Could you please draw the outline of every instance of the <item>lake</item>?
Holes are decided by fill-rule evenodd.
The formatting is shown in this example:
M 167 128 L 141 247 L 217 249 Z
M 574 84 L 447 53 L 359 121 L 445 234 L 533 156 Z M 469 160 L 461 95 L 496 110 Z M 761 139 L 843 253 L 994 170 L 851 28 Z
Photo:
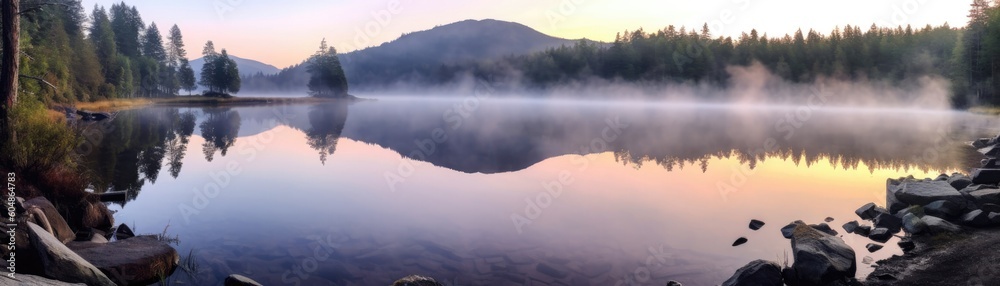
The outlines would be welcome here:
M 179 269 L 168 279 L 189 284 L 219 284 L 228 274 L 242 274 L 267 285 L 384 285 L 409 274 L 429 275 L 450 285 L 661 285 L 672 279 L 687 285 L 718 285 L 749 261 L 760 259 L 791 262 L 790 244 L 778 230 L 795 219 L 818 224 L 831 217 L 830 225 L 856 250 L 861 278 L 872 270 L 862 259 L 868 255 L 876 261 L 901 252 L 893 240 L 875 254 L 863 249 L 870 240 L 844 232 L 840 225 L 859 218 L 852 211 L 869 201 L 885 205 L 885 179 L 905 176 L 934 177 L 941 173 L 965 172 L 982 158 L 964 142 L 1000 132 L 997 118 L 949 111 L 882 108 L 844 108 L 801 105 L 736 105 L 701 103 L 457 97 L 384 97 L 371 101 L 309 105 L 215 108 L 151 107 L 121 112 L 111 121 L 74 123 L 87 139 L 78 149 L 94 192 L 127 191 L 127 198 L 110 204 L 117 222 L 131 225 L 138 234 L 169 234 L 192 272 Z M 747 227 L 752 218 L 768 223 L 756 232 Z M 730 246 L 740 236 L 750 239 L 744 246 Z

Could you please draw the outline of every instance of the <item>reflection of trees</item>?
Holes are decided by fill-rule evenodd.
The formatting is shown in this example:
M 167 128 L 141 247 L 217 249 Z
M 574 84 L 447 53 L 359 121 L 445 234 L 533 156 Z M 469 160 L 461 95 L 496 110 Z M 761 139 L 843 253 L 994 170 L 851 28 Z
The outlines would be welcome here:
M 237 137 L 241 124 L 241 119 L 238 111 L 226 109 L 215 109 L 205 108 L 206 120 L 199 125 L 202 135 L 205 140 L 203 146 L 203 150 L 206 160 L 212 161 L 217 150 L 220 151 L 221 155 L 225 156 L 229 148 L 233 146 Z
M 165 109 L 152 108 L 137 112 L 121 112 L 113 120 L 98 122 L 79 122 L 77 126 L 85 140 L 77 151 L 83 159 L 80 167 L 83 173 L 87 174 L 90 180 L 90 186 L 98 192 L 126 192 L 128 198 L 134 198 L 146 182 L 155 183 L 159 175 L 164 157 L 169 157 L 171 161 L 170 172 L 175 177 L 179 173 L 187 142 L 193 130 L 194 115 L 189 112 L 181 114 L 177 109 Z
M 327 157 L 335 152 L 337 143 L 344 128 L 348 114 L 347 103 L 341 102 L 313 106 L 309 112 L 309 120 L 311 127 L 305 131 L 309 146 L 319 152 L 321 164 L 325 164 Z

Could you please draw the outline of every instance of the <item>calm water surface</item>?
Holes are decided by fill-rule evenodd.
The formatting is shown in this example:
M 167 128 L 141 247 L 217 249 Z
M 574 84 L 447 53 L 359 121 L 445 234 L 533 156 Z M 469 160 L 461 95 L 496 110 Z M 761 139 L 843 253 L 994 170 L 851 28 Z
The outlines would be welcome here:
M 453 285 L 662 285 L 669 279 L 689 285 L 721 284 L 737 268 L 754 259 L 790 260 L 790 244 L 777 229 L 796 219 L 816 224 L 831 216 L 834 230 L 856 217 L 852 210 L 869 201 L 884 204 L 885 178 L 910 175 L 925 177 L 967 169 L 980 159 L 962 141 L 999 132 L 997 119 L 963 113 L 886 109 L 810 109 L 803 106 L 773 107 L 654 103 L 543 101 L 519 99 L 384 98 L 374 101 L 338 104 L 219 108 L 154 107 L 122 112 L 111 122 L 76 124 L 89 140 L 80 148 L 96 192 L 128 191 L 129 199 L 112 203 L 117 222 L 133 225 L 138 233 L 165 233 L 178 238 L 177 249 L 197 264 L 196 272 L 177 271 L 169 279 L 188 284 L 219 284 L 228 274 L 243 274 L 268 285 L 387 285 L 397 278 L 412 274 L 430 275 Z M 869 241 L 849 233 L 842 237 L 858 251 L 859 277 L 872 270 L 860 261 L 867 255 L 877 260 L 901 253 L 894 240 L 872 255 L 863 248 Z M 767 221 L 765 228 L 753 232 L 746 226 L 751 218 Z M 745 246 L 729 246 L 742 235 L 750 240 Z

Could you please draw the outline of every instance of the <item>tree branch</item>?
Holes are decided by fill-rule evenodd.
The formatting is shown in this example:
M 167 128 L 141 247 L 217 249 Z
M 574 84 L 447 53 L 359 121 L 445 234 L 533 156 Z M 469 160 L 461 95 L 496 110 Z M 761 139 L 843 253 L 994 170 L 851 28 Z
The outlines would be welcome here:
M 31 76 L 29 75 L 19 74 L 19 77 L 34 79 L 50 87 L 54 90 L 58 90 L 58 88 L 54 85 L 39 77 Z
M 44 2 L 46 3 L 38 3 L 37 6 L 30 7 L 22 9 L 17 13 L 19 15 L 28 13 L 40 10 L 46 6 L 62 6 L 68 8 L 69 8 L 73 7 L 66 3 L 48 2 Z

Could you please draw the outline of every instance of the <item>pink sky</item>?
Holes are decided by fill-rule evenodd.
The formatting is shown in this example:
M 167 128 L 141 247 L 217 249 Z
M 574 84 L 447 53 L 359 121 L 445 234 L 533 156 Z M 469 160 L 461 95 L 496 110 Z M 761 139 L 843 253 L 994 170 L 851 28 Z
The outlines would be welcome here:
M 372 46 L 397 38 L 403 33 L 423 30 L 467 19 L 496 19 L 521 23 L 550 35 L 565 38 L 586 38 L 608 41 L 613 40 L 617 32 L 642 28 L 651 31 L 670 25 L 697 27 L 709 22 L 715 35 L 736 35 L 754 28 L 773 36 L 794 32 L 797 28 L 814 29 L 826 33 L 835 27 L 847 24 L 869 26 L 873 23 L 892 26 L 909 24 L 921 27 L 928 24 L 939 25 L 947 22 L 953 26 L 964 26 L 970 1 L 888 0 L 853 0 L 831 1 L 801 0 L 715 0 L 695 1 L 673 0 L 642 0 L 624 1 L 602 0 L 511 0 L 507 1 L 413 0 L 334 0 L 330 1 L 308 0 L 271 1 L 249 0 L 173 0 L 169 1 L 132 1 L 126 3 L 137 7 L 146 23 L 155 22 L 163 31 L 177 23 L 183 32 L 190 59 L 199 58 L 201 48 L 207 40 L 214 40 L 216 47 L 228 49 L 232 54 L 265 62 L 279 67 L 285 67 L 302 61 L 317 48 L 320 40 L 325 38 L 341 52 Z M 120 1 L 100 0 L 82 0 L 88 11 L 96 4 L 107 6 Z

